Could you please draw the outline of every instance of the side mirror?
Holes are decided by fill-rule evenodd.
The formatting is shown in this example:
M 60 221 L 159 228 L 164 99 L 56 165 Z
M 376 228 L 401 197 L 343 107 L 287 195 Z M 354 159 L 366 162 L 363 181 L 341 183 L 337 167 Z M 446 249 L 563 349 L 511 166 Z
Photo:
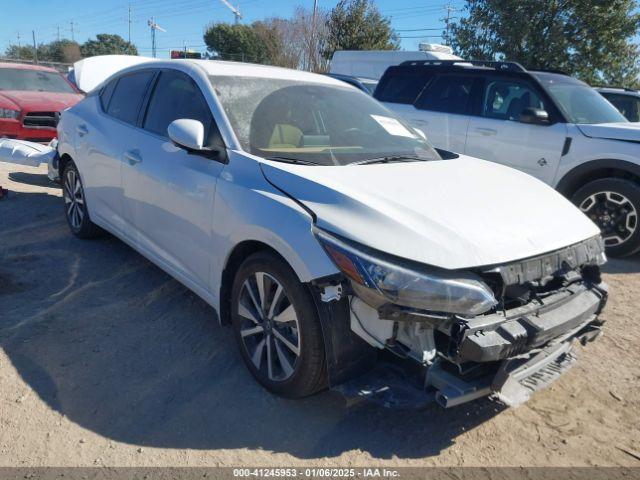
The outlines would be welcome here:
M 177 119 L 170 123 L 167 129 L 167 132 L 170 139 L 177 145 L 191 151 L 197 151 L 204 150 L 204 126 L 200 121 L 191 119 Z
M 523 109 L 519 117 L 519 122 L 530 124 L 545 125 L 549 125 L 549 117 L 548 112 L 542 109 L 535 108 L 531 107 L 526 107 L 528 108 Z

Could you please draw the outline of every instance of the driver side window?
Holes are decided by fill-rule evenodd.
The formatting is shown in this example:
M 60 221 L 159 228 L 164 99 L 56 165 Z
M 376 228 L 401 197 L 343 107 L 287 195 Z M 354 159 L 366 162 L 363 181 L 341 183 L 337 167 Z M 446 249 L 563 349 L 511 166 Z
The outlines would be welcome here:
M 221 145 L 222 141 L 207 103 L 195 82 L 187 75 L 181 72 L 173 70 L 163 70 L 159 75 L 152 93 L 143 122 L 144 129 L 163 137 L 168 138 L 167 129 L 170 123 L 178 119 L 191 119 L 200 121 L 205 127 L 205 146 Z
M 527 108 L 545 109 L 544 105 L 538 94 L 525 83 L 515 80 L 506 80 L 500 80 L 490 81 L 487 85 L 485 92 L 482 109 L 482 116 L 495 119 L 506 120 L 519 121 L 521 113 Z

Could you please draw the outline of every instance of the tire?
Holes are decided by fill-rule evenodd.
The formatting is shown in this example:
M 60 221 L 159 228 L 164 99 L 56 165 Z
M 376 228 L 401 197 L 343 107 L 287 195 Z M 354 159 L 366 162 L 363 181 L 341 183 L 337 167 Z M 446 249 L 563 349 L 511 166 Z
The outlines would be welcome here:
M 593 181 L 580 188 L 572 197 L 572 201 L 590 218 L 601 228 L 607 254 L 613 257 L 621 257 L 631 255 L 640 251 L 640 186 L 632 181 L 620 178 L 606 178 Z
M 311 294 L 299 280 L 294 272 L 283 260 L 273 253 L 265 251 L 253 254 L 242 263 L 235 277 L 231 294 L 232 308 L 232 326 L 236 340 L 245 364 L 258 382 L 271 392 L 285 397 L 296 398 L 308 396 L 327 387 L 327 380 L 324 344 L 320 322 Z M 258 282 L 262 282 L 262 289 L 258 288 Z
M 65 212 L 65 216 L 68 225 L 72 233 L 78 238 L 87 239 L 98 237 L 103 233 L 102 229 L 96 225 L 91 221 L 87 207 L 81 179 L 76 166 L 74 162 L 70 160 L 65 165 L 60 177 L 62 185 Z

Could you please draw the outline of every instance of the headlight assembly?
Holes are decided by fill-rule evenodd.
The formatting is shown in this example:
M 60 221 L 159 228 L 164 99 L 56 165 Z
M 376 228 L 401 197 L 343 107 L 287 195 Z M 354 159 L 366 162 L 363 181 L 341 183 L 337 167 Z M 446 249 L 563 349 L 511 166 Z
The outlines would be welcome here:
M 20 114 L 20 111 L 15 110 L 6 108 L 0 108 L 0 119 L 15 119 L 19 118 Z
M 356 293 L 362 293 L 370 298 L 374 295 L 381 298 L 381 303 L 391 303 L 416 309 L 473 316 L 486 312 L 494 306 L 497 302 L 489 287 L 478 277 L 470 273 L 423 267 L 383 258 L 356 248 L 325 232 L 316 230 L 316 235 L 325 250 L 336 265 L 353 283 Z

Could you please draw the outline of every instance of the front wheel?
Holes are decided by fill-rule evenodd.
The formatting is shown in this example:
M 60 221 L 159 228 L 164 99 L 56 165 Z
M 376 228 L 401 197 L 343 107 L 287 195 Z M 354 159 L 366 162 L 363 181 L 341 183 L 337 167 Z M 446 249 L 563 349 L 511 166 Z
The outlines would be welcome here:
M 629 180 L 618 178 L 606 178 L 593 181 L 580 188 L 572 197 L 573 202 L 595 223 L 600 227 L 607 253 L 615 258 L 634 254 L 640 250 L 640 229 L 638 223 L 638 215 L 640 211 L 640 186 Z
M 288 397 L 303 397 L 313 394 L 326 386 L 326 375 L 324 345 L 320 323 L 311 295 L 292 270 L 282 259 L 270 252 L 258 252 L 247 259 L 241 266 L 235 278 L 232 293 L 232 321 L 235 337 L 246 365 L 258 382 L 274 393 Z

